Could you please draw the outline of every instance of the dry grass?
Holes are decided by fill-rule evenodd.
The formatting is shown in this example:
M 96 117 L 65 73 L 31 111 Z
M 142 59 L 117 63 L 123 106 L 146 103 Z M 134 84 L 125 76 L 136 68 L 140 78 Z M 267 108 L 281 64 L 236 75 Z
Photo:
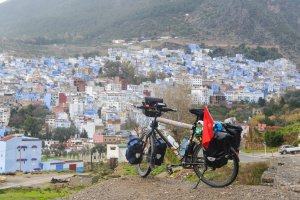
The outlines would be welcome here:
M 236 183 L 242 185 L 259 185 L 261 181 L 261 177 L 263 173 L 263 172 L 267 170 L 269 166 L 269 163 L 267 162 L 256 162 L 254 163 L 241 163 L 239 173 L 237 178 Z

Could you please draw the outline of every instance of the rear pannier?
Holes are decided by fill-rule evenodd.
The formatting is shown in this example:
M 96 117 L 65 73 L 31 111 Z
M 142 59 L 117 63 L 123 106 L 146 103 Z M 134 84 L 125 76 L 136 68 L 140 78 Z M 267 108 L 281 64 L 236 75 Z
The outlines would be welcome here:
M 126 154 L 126 158 L 130 164 L 137 164 L 141 163 L 142 159 L 143 147 L 144 142 L 134 136 L 130 135 L 129 137 L 129 141 L 127 147 Z
M 239 151 L 241 141 L 241 137 L 242 131 L 243 130 L 241 126 L 238 126 L 230 124 L 226 123 L 228 124 L 225 124 L 224 128 L 226 129 L 227 133 L 228 133 L 233 137 L 230 141 L 231 146 L 237 151 Z
M 227 135 L 227 133 L 223 132 L 216 132 L 214 136 L 209 145 L 207 149 L 204 149 L 203 154 L 204 152 L 205 161 L 208 166 L 214 168 L 214 169 L 219 168 L 227 164 L 228 160 L 228 155 L 230 148 L 229 140 L 231 139 L 231 136 Z

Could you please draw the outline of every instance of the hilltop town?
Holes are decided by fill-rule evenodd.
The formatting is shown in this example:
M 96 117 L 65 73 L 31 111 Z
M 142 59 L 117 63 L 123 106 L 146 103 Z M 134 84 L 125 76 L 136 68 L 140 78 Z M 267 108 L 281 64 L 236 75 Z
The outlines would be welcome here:
M 300 75 L 292 62 L 284 58 L 262 62 L 251 61 L 239 53 L 234 57 L 223 57 L 211 58 L 208 53 L 212 50 L 200 48 L 198 44 L 189 44 L 187 50 L 154 49 L 150 48 L 138 49 L 131 45 L 125 48 L 109 48 L 106 56 L 61 58 L 51 57 L 34 58 L 28 59 L 15 57 L 5 54 L 0 54 L 0 145 L 15 140 L 15 152 L 8 152 L 0 147 L 0 153 L 7 156 L 0 159 L 6 159 L 6 165 L 0 166 L 0 173 L 19 170 L 26 170 L 30 171 L 40 169 L 49 170 L 46 163 L 41 164 L 41 155 L 32 156 L 31 152 L 42 152 L 47 156 L 57 156 L 68 155 L 89 162 L 91 156 L 83 156 L 97 145 L 106 145 L 105 150 L 93 151 L 95 161 L 113 158 L 118 158 L 119 162 L 126 161 L 124 157 L 128 135 L 142 127 L 146 127 L 150 119 L 145 117 L 141 111 L 135 109 L 132 105 L 139 105 L 145 96 L 160 96 L 161 92 L 157 87 L 161 88 L 166 87 L 170 90 L 177 85 L 183 85 L 187 87 L 190 95 L 181 97 L 183 101 L 190 102 L 191 107 L 197 107 L 205 105 L 219 105 L 243 103 L 256 103 L 263 99 L 268 101 L 278 97 L 288 90 L 300 89 Z M 83 172 L 82 163 L 76 165 L 58 166 L 53 169 L 72 169 Z M 26 169 L 29 160 L 37 164 Z M 27 153 L 22 155 L 18 153 L 21 148 Z M 14 155 L 14 159 L 9 159 L 9 154 Z M 25 141 L 29 143 L 24 146 L 20 145 Z M 37 139 L 30 140 L 31 136 Z M 15 169 L 10 168 L 15 165 Z

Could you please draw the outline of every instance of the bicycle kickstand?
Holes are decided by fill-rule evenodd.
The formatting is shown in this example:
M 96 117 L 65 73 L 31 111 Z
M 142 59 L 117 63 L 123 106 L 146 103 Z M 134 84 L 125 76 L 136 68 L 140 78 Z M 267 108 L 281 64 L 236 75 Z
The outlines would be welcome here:
M 197 189 L 197 188 L 201 181 L 200 177 L 196 185 L 193 189 Z

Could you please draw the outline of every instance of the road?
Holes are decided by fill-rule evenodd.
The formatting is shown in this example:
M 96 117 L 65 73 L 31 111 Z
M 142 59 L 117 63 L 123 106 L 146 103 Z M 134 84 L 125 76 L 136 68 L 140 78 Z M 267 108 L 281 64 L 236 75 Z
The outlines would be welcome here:
M 270 159 L 270 157 L 261 155 L 262 154 L 256 155 L 255 155 L 247 153 L 240 152 L 239 156 L 240 160 L 240 162 L 260 162 L 265 161 L 269 159 Z
M 5 183 L 1 183 L 0 185 L 0 189 L 5 189 L 17 187 L 28 187 L 37 186 L 44 183 L 50 182 L 51 178 L 54 177 L 60 179 L 65 179 L 73 176 L 75 174 L 43 174 L 37 175 L 23 174 L 25 175 L 7 176 L 7 180 Z

